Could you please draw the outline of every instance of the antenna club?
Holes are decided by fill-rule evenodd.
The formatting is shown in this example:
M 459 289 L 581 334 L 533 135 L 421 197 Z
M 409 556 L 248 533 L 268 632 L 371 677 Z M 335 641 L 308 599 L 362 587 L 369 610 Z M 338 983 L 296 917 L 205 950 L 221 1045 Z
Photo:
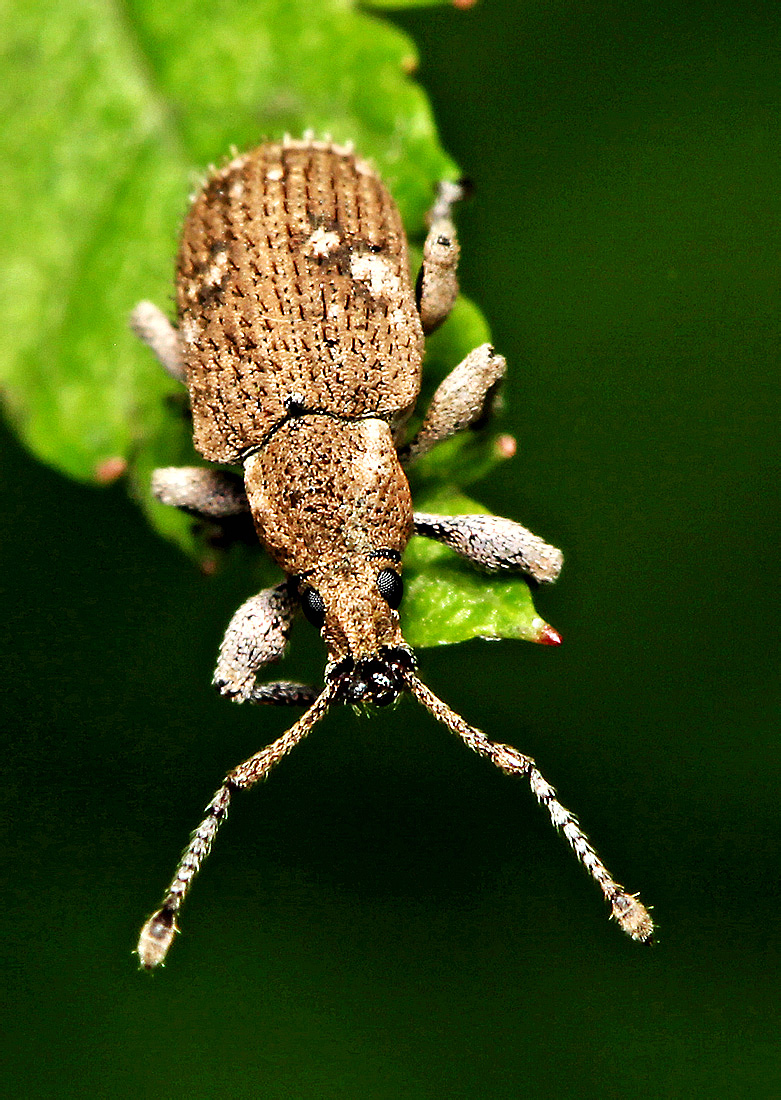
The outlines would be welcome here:
M 640 902 L 638 896 L 621 893 L 612 900 L 612 916 L 619 924 L 623 931 L 636 941 L 649 944 L 654 942 L 654 925 L 648 909 Z
M 175 935 L 179 930 L 176 922 L 174 910 L 164 907 L 152 915 L 142 928 L 136 952 L 142 969 L 151 970 L 163 963 Z

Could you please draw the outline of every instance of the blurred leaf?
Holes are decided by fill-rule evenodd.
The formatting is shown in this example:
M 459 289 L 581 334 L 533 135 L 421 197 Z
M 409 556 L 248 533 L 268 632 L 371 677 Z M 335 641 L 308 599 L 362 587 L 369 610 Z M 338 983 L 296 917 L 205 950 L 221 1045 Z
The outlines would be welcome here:
M 455 7 L 470 7 L 478 0 L 362 0 L 362 7 L 390 10 L 396 10 L 449 5 Z
M 83 481 L 107 482 L 127 471 L 130 487 L 156 529 L 195 556 L 205 555 L 190 519 L 151 500 L 147 485 L 154 466 L 197 463 L 179 390 L 127 330 L 127 316 L 139 298 L 169 303 L 178 231 L 190 192 L 208 163 L 222 161 L 233 145 L 246 149 L 264 139 L 309 129 L 355 145 L 375 162 L 396 197 L 411 236 L 420 239 L 437 180 L 458 172 L 439 144 L 427 99 L 409 77 L 417 63 L 415 47 L 404 34 L 345 0 L 225 0 L 217 6 L 204 0 L 129 0 L 123 7 L 94 0 L 65 0 L 57 5 L 31 0 L 24 7 L 0 0 L 4 20 L 3 81 L 0 90 L 6 177 L 0 203 L 4 231 L 0 287 L 5 312 L 0 364 L 0 384 L 8 417 L 33 454 L 62 472 Z M 476 433 L 468 433 L 419 462 L 418 479 L 421 485 L 464 484 L 490 469 L 498 451 Z M 461 300 L 451 319 L 432 340 L 426 367 L 432 379 L 440 377 L 489 333 L 477 308 Z M 440 569 L 440 558 L 411 555 L 410 586 L 422 608 L 427 584 L 419 570 Z M 473 616 L 465 612 L 456 631 L 439 615 L 441 631 L 432 641 L 460 639 Z M 472 573 L 475 592 L 459 580 L 452 600 L 480 600 L 481 577 Z M 520 627 L 496 618 L 497 631 L 517 637 Z M 508 618 L 516 597 L 507 595 L 502 606 Z

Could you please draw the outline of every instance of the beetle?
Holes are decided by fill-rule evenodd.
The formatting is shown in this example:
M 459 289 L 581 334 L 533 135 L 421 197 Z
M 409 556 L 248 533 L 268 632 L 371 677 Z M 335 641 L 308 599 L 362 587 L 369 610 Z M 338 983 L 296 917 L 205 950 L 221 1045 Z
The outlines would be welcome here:
M 260 542 L 286 575 L 282 582 L 253 596 L 234 613 L 221 645 L 213 683 L 225 697 L 239 703 L 307 705 L 305 713 L 283 735 L 227 774 L 191 839 L 160 907 L 144 925 L 137 948 L 141 965 L 149 970 L 163 962 L 174 936 L 180 907 L 236 792 L 256 784 L 305 736 L 335 703 L 387 705 L 408 691 L 439 721 L 507 774 L 523 776 L 608 900 L 621 927 L 639 942 L 652 939 L 653 924 L 647 909 L 612 878 L 573 816 L 560 803 L 532 759 L 468 724 L 421 681 L 400 625 L 402 555 L 413 532 L 438 540 L 483 569 L 520 569 L 541 584 L 557 579 L 562 553 L 514 521 L 489 515 L 441 516 L 414 512 L 405 467 L 440 441 L 480 420 L 505 372 L 506 362 L 488 343 L 475 349 L 441 382 L 414 437 L 405 443 L 406 425 L 419 395 L 424 336 L 444 322 L 457 296 L 458 242 L 451 209 L 462 196 L 461 184 L 442 182 L 431 212 L 418 284 L 410 281 L 406 236 L 398 210 L 374 168 L 351 148 L 308 136 L 264 144 L 214 171 L 192 203 L 184 225 L 177 272 L 177 328 L 149 301 L 137 305 L 130 323 L 171 375 L 189 387 L 195 447 L 208 461 L 243 467 L 243 474 L 194 467 L 157 469 L 152 489 L 158 500 L 210 520 L 250 514 Z M 328 655 L 322 690 L 284 681 L 258 685 L 256 672 L 282 657 L 298 609 L 320 630 Z

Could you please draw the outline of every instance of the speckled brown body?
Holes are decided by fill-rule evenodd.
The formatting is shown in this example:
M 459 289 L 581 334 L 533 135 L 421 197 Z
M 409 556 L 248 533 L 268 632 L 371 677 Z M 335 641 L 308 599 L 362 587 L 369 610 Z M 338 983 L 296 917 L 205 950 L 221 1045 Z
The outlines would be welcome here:
M 260 539 L 286 573 L 312 581 L 326 601 L 325 638 L 332 661 L 349 654 L 356 660 L 402 641 L 397 617 L 370 581 L 385 564 L 397 568 L 414 525 L 408 483 L 398 460 L 393 435 L 410 414 L 419 393 L 423 332 L 410 281 L 406 240 L 398 209 L 373 169 L 350 151 L 322 142 L 267 145 L 235 160 L 213 176 L 196 199 L 186 220 L 178 267 L 177 295 L 184 362 L 192 403 L 195 445 L 208 460 L 245 463 L 246 493 Z

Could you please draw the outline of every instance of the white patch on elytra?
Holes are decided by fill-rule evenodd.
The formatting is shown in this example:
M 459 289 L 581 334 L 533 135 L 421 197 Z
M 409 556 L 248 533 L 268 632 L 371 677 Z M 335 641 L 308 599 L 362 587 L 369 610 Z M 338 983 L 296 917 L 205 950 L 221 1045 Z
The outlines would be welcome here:
M 280 166 L 276 166 L 269 168 L 266 172 L 266 179 L 275 182 L 281 181 L 284 177 L 284 168 Z
M 202 281 L 204 286 L 209 287 L 218 286 L 228 271 L 229 261 L 227 250 L 218 252 L 213 263 L 205 273 Z
M 324 258 L 336 250 L 340 246 L 341 240 L 339 234 L 334 231 L 328 231 L 321 227 L 312 233 L 303 246 L 303 250 L 306 254 L 318 259 Z
M 409 318 L 406 310 L 402 308 L 397 308 L 390 311 L 387 316 L 388 318 L 388 323 L 391 328 L 399 328 L 407 324 Z
M 365 283 L 372 297 L 389 299 L 398 296 L 402 293 L 402 284 L 400 278 L 389 261 L 381 256 L 373 254 L 362 253 L 355 255 L 351 258 L 351 276 L 355 281 Z
M 225 179 L 233 173 L 242 170 L 252 155 L 251 153 L 234 156 L 218 170 L 215 170 L 214 166 L 209 165 L 209 178 L 218 179 L 220 180 Z
M 182 322 L 180 330 L 184 342 L 192 345 L 198 342 L 200 334 L 200 326 L 197 321 L 192 318 L 187 318 Z

